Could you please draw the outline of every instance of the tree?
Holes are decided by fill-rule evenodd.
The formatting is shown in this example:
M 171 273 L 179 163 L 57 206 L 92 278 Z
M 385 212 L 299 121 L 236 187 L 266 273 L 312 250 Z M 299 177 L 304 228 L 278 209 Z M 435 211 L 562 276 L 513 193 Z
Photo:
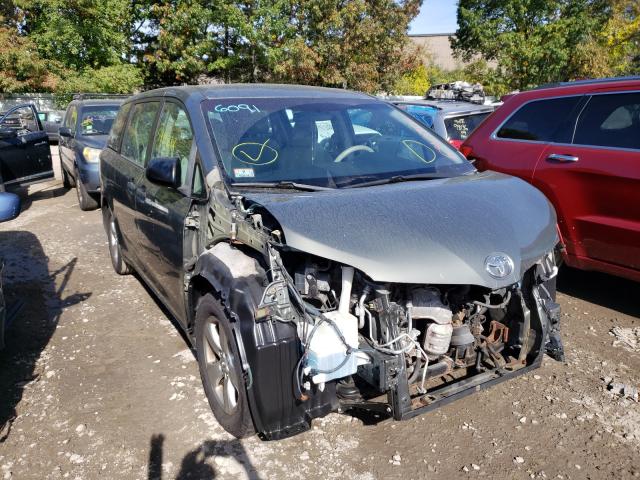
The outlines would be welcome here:
M 141 60 L 150 83 L 164 85 L 195 81 L 200 75 L 205 74 L 229 81 L 302 83 L 307 84 L 346 87 L 369 91 L 390 88 L 396 81 L 397 65 L 407 61 L 403 52 L 409 22 L 416 15 L 420 0 L 245 0 L 238 2 L 225 1 L 212 3 L 193 0 L 173 0 L 154 4 L 150 9 L 147 38 L 141 40 L 145 45 Z
M 59 67 L 48 62 L 40 56 L 35 45 L 30 38 L 18 34 L 18 29 L 23 20 L 22 14 L 12 2 L 7 1 L 0 4 L 0 92 L 23 92 L 44 90 L 51 91 L 55 89 L 59 82 L 59 78 L 55 72 Z
M 420 0 L 353 0 L 349 1 L 335 0 L 304 0 L 296 3 L 297 7 L 294 11 L 293 24 L 297 27 L 295 36 L 284 43 L 275 56 L 274 72 L 277 78 L 293 82 L 350 88 L 366 91 L 391 90 L 397 81 L 398 72 L 414 68 L 417 64 L 417 59 L 408 57 L 404 49 L 407 39 L 408 23 L 417 15 Z
M 452 45 L 457 54 L 467 61 L 478 56 L 497 62 L 496 75 L 512 89 L 526 89 L 541 84 L 577 78 L 591 74 L 585 66 L 584 58 L 588 58 L 591 53 L 585 47 L 601 30 L 607 18 L 606 1 L 600 0 L 460 0 L 458 8 L 458 30 Z
M 123 0 L 16 0 L 16 4 L 24 13 L 24 20 L 21 30 L 27 34 L 37 46 L 42 57 L 59 60 L 65 67 L 78 70 L 88 67 L 95 68 L 114 65 L 125 61 L 129 46 L 131 2 Z

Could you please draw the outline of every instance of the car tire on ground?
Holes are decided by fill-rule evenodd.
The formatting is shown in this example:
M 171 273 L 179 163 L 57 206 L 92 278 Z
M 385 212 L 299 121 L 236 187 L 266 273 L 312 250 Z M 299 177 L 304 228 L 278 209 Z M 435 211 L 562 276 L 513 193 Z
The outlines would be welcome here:
M 195 329 L 197 357 L 204 389 L 211 408 L 219 424 L 228 432 L 238 438 L 244 438 L 255 434 L 255 429 L 249 408 L 247 394 L 242 374 L 240 358 L 229 320 L 223 308 L 217 299 L 211 294 L 206 294 L 200 300 L 196 309 Z
M 64 188 L 70 189 L 75 187 L 76 186 L 75 181 L 75 179 L 70 175 L 69 174 L 63 166 L 62 170 L 62 174 L 63 184 Z
M 126 275 L 132 273 L 132 269 L 125 261 L 122 255 L 117 225 L 114 217 L 109 211 L 108 214 L 106 227 L 111 261 L 115 272 L 121 275 Z
M 84 211 L 95 210 L 99 205 L 97 200 L 88 193 L 84 185 L 80 179 L 78 172 L 76 170 L 76 191 L 80 208 L 80 209 Z

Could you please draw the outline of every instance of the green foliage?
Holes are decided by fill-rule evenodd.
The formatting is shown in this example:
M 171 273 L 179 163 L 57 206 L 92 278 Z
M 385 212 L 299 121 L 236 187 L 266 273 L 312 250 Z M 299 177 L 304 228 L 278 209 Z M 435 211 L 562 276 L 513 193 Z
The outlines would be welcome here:
M 40 54 L 45 58 L 54 59 L 62 63 L 65 67 L 76 70 L 119 64 L 128 52 L 130 7 L 130 2 L 126 0 L 16 0 L 16 7 L 23 12 L 21 30 L 27 34 L 37 47 Z
M 102 92 L 109 93 L 119 93 L 121 94 L 130 93 L 142 87 L 143 83 L 142 73 L 136 66 L 129 64 L 120 64 L 96 69 L 91 68 L 87 68 L 78 74 L 69 74 L 60 84 L 56 91 L 60 93 L 73 93 L 77 92 L 98 93 Z
M 12 93 L 16 92 L 53 91 L 59 83 L 59 79 L 50 69 L 49 64 L 39 56 L 34 45 L 26 38 L 16 37 L 11 29 L 0 27 L 0 92 Z
M 428 71 L 426 66 L 421 64 L 408 71 L 402 75 L 393 89 L 393 93 L 399 95 L 425 95 L 431 84 Z
M 459 27 L 452 45 L 458 55 L 467 61 L 478 56 L 497 62 L 497 68 L 492 73 L 494 83 L 512 89 L 524 89 L 546 83 L 601 75 L 617 71 L 624 74 L 625 68 L 612 68 L 610 50 L 604 46 L 602 33 L 615 14 L 611 1 L 589 0 L 460 0 L 458 11 L 458 21 Z M 637 5 L 637 0 L 624 0 L 625 6 Z M 629 47 L 628 38 L 624 38 L 624 48 Z
M 394 85 L 397 74 L 396 66 L 404 61 L 403 52 L 409 22 L 417 13 L 420 0 L 351 0 L 347 2 L 335 0 L 249 0 L 239 3 L 217 3 L 207 6 L 200 1 L 157 2 L 149 8 L 150 23 L 140 58 L 146 69 L 148 83 L 159 85 L 195 82 L 202 74 L 230 81 L 262 81 L 347 87 L 368 91 L 374 91 Z
M 53 90 L 58 92 L 83 91 L 123 92 L 138 88 L 142 81 L 149 86 L 172 85 L 205 81 L 266 82 L 298 83 L 345 87 L 369 91 L 388 90 L 396 83 L 398 72 L 415 68 L 415 60 L 404 52 L 408 24 L 417 13 L 421 0 L 245 0 L 238 2 L 230 0 L 160 0 L 4 0 L 0 6 L 0 27 L 5 29 L 0 36 L 0 61 L 5 67 L 0 75 L 0 85 L 5 89 Z

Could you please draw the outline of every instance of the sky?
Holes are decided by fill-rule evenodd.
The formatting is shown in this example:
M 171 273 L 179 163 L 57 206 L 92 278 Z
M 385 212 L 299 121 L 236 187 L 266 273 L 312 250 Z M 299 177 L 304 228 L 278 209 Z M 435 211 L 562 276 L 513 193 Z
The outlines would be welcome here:
M 421 10 L 419 14 L 410 25 L 409 34 L 440 33 L 452 33 L 456 31 L 457 27 L 456 14 L 457 0 L 423 0 Z

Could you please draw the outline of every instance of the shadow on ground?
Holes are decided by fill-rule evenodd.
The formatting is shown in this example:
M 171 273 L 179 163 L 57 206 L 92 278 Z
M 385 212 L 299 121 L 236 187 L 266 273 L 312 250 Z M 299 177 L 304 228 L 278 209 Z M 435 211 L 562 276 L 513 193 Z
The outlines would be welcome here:
M 640 318 L 640 283 L 609 275 L 603 273 L 578 270 L 563 266 L 558 276 L 558 291 L 563 293 L 622 313 Z
M 15 193 L 21 197 L 21 211 L 23 212 L 29 209 L 34 202 L 53 198 L 65 195 L 68 191 L 58 180 L 52 180 L 45 183 L 33 185 L 29 187 L 24 187 L 8 189 L 8 191 Z
M 8 438 L 18 405 L 22 399 L 25 386 L 39 379 L 35 371 L 36 363 L 57 327 L 59 317 L 64 308 L 81 302 L 90 297 L 91 293 L 74 293 L 66 296 L 67 285 L 76 265 L 77 259 L 73 259 L 58 270 L 50 271 L 49 260 L 36 236 L 27 231 L 2 231 L 0 235 L 0 258 L 5 264 L 3 275 L 4 293 L 8 305 L 22 305 L 5 331 L 6 348 L 0 354 L 0 444 Z
M 222 479 L 226 473 L 224 471 L 216 472 L 215 462 L 216 458 L 234 459 L 244 470 L 247 478 L 254 480 L 261 480 L 247 455 L 242 444 L 238 440 L 226 441 L 216 441 L 210 440 L 204 442 L 198 447 L 183 457 L 180 468 L 175 480 L 195 479 L 199 480 Z M 151 436 L 148 466 L 148 480 L 163 480 L 163 458 L 165 435 L 160 434 Z

